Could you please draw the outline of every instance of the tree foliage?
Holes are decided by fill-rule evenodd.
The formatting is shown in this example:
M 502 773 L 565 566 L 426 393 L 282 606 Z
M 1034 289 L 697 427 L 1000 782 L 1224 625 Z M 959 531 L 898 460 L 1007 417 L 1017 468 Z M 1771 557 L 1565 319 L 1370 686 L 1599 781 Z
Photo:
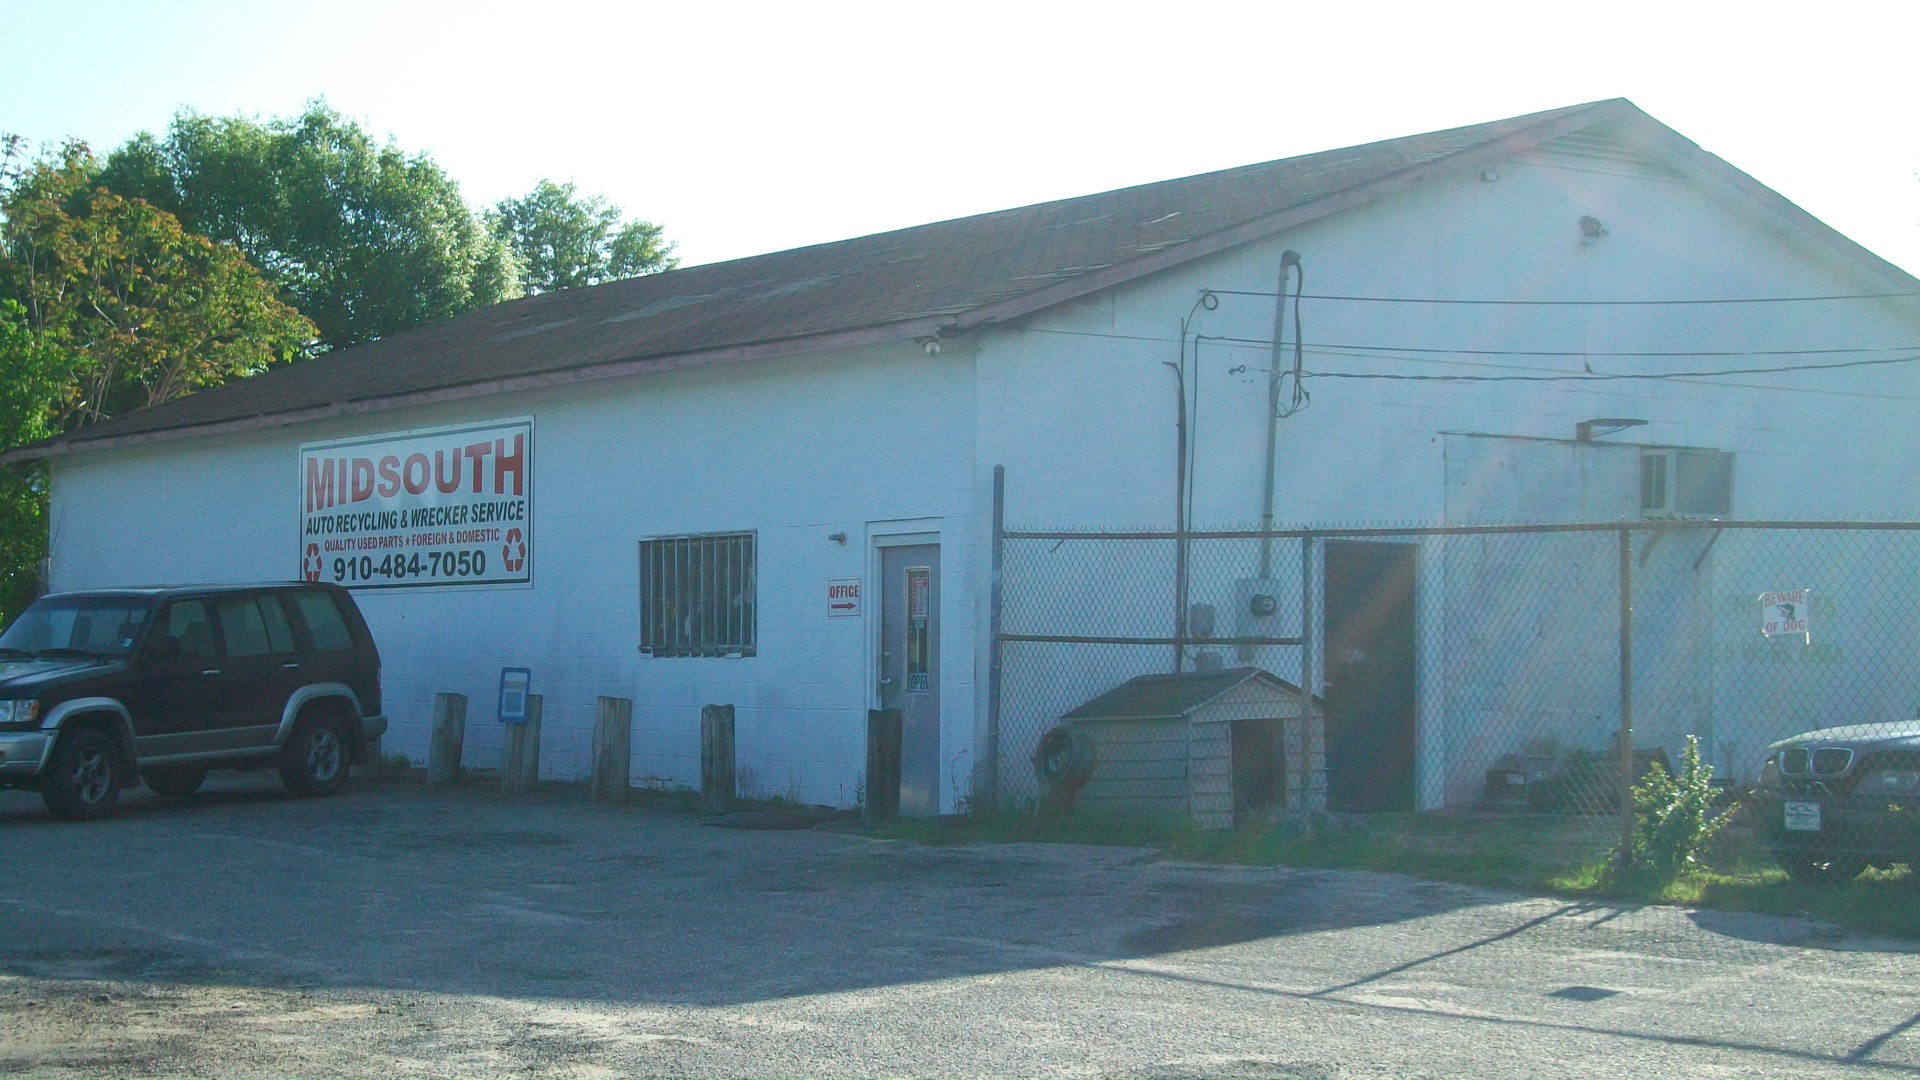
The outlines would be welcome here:
M 514 261 L 509 248 L 469 209 L 456 184 L 428 155 L 403 153 L 393 142 L 378 143 L 364 128 L 317 101 L 296 117 L 264 121 L 244 116 L 216 118 L 185 110 L 176 115 L 164 138 L 142 133 L 112 153 L 99 179 L 105 187 L 172 212 L 187 229 L 233 245 L 283 289 L 290 301 L 318 327 L 320 340 L 328 347 L 348 347 L 518 295 Z
M 600 195 L 580 195 L 574 184 L 541 179 L 527 196 L 499 201 L 486 217 L 497 237 L 511 249 L 518 263 L 521 281 L 530 292 L 537 293 L 634 277 L 674 268 L 679 263 L 660 226 L 644 221 L 622 222 L 623 212 Z
M 280 299 L 278 292 L 238 250 L 186 230 L 177 217 L 141 199 L 123 197 L 93 183 L 99 164 L 83 144 L 69 143 L 53 155 L 9 170 L 0 182 L 0 451 L 251 374 L 299 355 L 315 341 L 315 326 Z M 0 620 L 11 617 L 37 582 L 37 565 L 45 550 L 45 470 L 31 466 L 0 471 Z
M 291 358 L 314 338 L 314 326 L 285 303 L 238 250 L 187 231 L 177 217 L 141 199 L 130 199 L 92 184 L 95 163 L 83 145 L 69 144 L 58 156 L 31 167 L 1 196 L 9 293 L 23 307 L 36 352 L 55 366 L 58 391 L 48 403 L 50 429 L 67 430 L 264 370 L 270 364 Z
M 39 566 L 46 553 L 47 473 L 42 465 L 0 467 L 0 626 L 6 623 L 36 594 L 39 584 Z M 30 332 L 25 308 L 12 299 L 0 299 L 0 449 L 49 435 L 47 403 L 58 394 L 55 366 Z

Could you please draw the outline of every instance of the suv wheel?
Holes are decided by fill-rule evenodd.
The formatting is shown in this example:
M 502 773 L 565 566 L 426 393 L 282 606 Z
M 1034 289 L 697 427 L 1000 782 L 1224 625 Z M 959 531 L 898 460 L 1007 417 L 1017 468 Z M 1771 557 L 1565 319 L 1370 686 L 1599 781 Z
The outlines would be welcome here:
M 1853 856 L 1841 856 L 1822 853 L 1792 854 L 1785 852 L 1775 852 L 1775 859 L 1793 881 L 1808 884 L 1838 884 L 1850 881 L 1859 875 L 1867 866 L 1867 860 Z
M 178 767 L 152 768 L 143 770 L 142 776 L 148 788 L 160 794 L 177 797 L 185 797 L 194 794 L 206 780 L 209 771 L 207 767 L 179 766 Z
M 349 763 L 348 749 L 343 725 L 334 715 L 309 713 L 297 723 L 281 754 L 280 771 L 284 784 L 295 793 L 312 796 L 327 796 L 337 793 L 346 781 Z
M 91 820 L 105 815 L 115 804 L 122 785 L 118 751 L 112 738 L 97 726 L 87 726 L 63 735 L 56 746 L 41 786 L 43 800 L 54 816 L 67 820 Z

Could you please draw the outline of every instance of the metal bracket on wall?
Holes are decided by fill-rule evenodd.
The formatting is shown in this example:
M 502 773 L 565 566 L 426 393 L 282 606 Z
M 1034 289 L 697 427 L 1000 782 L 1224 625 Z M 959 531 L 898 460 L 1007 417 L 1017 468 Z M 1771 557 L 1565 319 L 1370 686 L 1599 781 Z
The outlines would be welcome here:
M 1724 531 L 1722 528 L 1715 528 L 1711 534 L 1707 543 L 1693 563 L 1693 570 L 1697 573 Z
M 1665 535 L 1665 530 L 1656 528 L 1650 532 L 1649 540 L 1641 549 L 1638 556 L 1638 565 L 1644 567 L 1653 552 Z

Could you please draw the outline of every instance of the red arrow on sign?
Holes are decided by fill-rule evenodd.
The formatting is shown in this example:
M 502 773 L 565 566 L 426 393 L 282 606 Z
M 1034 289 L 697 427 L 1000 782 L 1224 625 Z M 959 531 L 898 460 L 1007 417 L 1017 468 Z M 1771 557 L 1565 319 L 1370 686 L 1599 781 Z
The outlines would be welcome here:
M 829 605 L 831 610 L 853 610 L 856 605 L 850 602 L 845 603 L 837 603 Z

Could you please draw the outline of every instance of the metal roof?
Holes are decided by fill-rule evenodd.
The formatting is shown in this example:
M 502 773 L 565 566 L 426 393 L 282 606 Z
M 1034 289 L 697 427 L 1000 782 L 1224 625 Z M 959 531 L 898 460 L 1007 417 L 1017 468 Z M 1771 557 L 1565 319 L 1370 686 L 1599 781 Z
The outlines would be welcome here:
M 1248 681 L 1260 681 L 1274 688 L 1298 695 L 1298 687 L 1262 669 L 1249 666 L 1216 671 L 1138 676 L 1063 715 L 1062 720 L 1170 719 L 1187 715 Z
M 951 334 L 1021 316 L 1410 188 L 1442 169 L 1465 168 L 1603 124 L 1623 122 L 1643 141 L 1733 188 L 1882 274 L 1912 280 L 1622 100 L 1615 99 L 1194 176 L 510 301 L 127 414 L 2 455 L 3 463 L 79 450 L 249 429 L 559 383 L 720 362 L 766 359 L 823 348 Z

